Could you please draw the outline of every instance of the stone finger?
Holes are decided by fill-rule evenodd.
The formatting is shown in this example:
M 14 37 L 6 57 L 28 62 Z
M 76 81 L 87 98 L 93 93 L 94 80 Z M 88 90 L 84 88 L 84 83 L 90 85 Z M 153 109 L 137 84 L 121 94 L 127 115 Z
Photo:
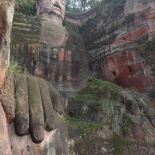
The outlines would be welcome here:
M 60 115 L 64 114 L 64 112 L 62 104 L 62 98 L 59 93 L 53 86 L 50 82 L 46 81 L 49 89 L 50 95 L 51 97 L 54 110 L 60 114 Z
M 27 77 L 23 74 L 17 74 L 15 77 L 16 81 L 15 92 L 16 103 L 16 107 L 15 112 L 16 110 L 15 119 L 15 130 L 17 135 L 24 135 L 28 133 L 29 125 L 29 113 L 28 98 L 27 81 Z
M 29 110 L 30 118 L 30 131 L 32 139 L 35 143 L 41 143 L 44 137 L 44 116 L 42 102 L 39 86 L 37 77 L 29 76 L 27 80 L 28 84 L 28 92 L 29 100 L 29 104 L 30 112 Z
M 138 116 L 140 115 L 140 110 L 136 101 L 132 98 L 127 98 L 126 101 L 126 107 L 129 112 L 133 115 Z
M 40 78 L 38 78 L 40 88 L 41 98 L 42 96 L 42 101 L 44 112 L 45 120 L 44 125 L 46 129 L 46 130 L 50 131 L 56 128 L 56 121 L 54 116 L 54 112 L 55 112 L 52 105 L 52 102 L 48 87 L 45 81 L 46 80 L 44 80 Z
M 149 108 L 147 104 L 150 104 L 148 103 L 146 104 L 144 100 L 142 99 L 144 98 L 141 98 L 139 103 L 143 110 L 143 111 L 148 119 L 154 128 L 155 126 L 155 118 L 153 110 L 150 108 Z

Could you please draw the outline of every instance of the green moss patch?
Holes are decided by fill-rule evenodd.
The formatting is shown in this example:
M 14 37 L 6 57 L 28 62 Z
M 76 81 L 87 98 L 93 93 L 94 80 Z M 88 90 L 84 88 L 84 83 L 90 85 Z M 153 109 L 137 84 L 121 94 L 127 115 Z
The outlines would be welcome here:
M 91 122 L 92 121 L 81 120 L 74 117 L 70 117 L 68 115 L 65 119 L 67 124 L 67 127 L 70 133 L 71 132 L 74 130 L 76 130 L 76 134 L 83 138 L 84 138 L 90 135 L 94 132 L 100 129 L 103 129 L 103 124 L 99 123 Z

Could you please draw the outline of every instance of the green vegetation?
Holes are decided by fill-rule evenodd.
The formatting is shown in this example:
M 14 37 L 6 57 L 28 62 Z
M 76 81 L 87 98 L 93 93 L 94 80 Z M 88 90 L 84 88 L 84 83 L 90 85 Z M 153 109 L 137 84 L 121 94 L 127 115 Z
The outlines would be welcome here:
M 71 98 L 69 102 L 68 111 L 68 116 L 66 117 L 67 125 L 69 130 L 72 134 L 72 131 L 77 129 L 78 132 L 81 137 L 86 137 L 90 135 L 92 133 L 100 129 L 105 125 L 110 125 L 111 121 L 109 119 L 111 118 L 113 111 L 112 105 L 117 103 L 119 99 L 119 93 L 122 89 L 122 87 L 120 87 L 110 82 L 94 78 L 89 78 L 87 83 L 84 89 L 79 92 L 76 96 Z
M 69 33 L 68 40 L 67 40 L 65 48 L 73 51 L 74 52 L 83 53 L 81 54 L 85 53 L 86 55 L 86 52 L 83 39 L 79 34 L 71 30 L 69 30 Z
M 17 114 L 19 109 L 19 103 L 16 103 L 15 106 L 15 114 Z
M 96 96 L 97 97 L 107 97 L 109 98 L 110 96 L 114 97 L 113 99 L 115 99 L 116 96 L 117 100 L 119 98 L 117 98 L 119 95 L 119 93 L 122 89 L 123 88 L 119 86 L 110 82 L 101 80 L 102 79 L 93 78 L 89 78 L 88 81 L 87 86 L 80 92 L 83 94 L 88 93 Z
M 9 66 L 7 71 L 11 73 L 12 72 L 21 72 L 22 70 L 21 66 L 20 66 L 16 63 L 11 62 L 10 61 Z
M 116 16 L 124 11 L 124 7 L 126 0 L 118 0 L 120 1 L 116 0 L 103 0 L 102 3 L 107 6 L 103 8 L 106 8 L 105 12 L 107 12 L 107 13 L 112 15 L 112 13 L 114 17 L 115 16 L 116 18 Z
M 123 12 L 125 2 L 127 1 L 125 0 L 118 0 L 120 1 L 116 0 L 78 0 L 70 1 L 72 0 L 67 0 L 67 5 L 66 10 L 69 12 L 73 12 L 71 13 L 78 14 L 83 13 L 89 10 L 94 8 L 95 10 L 97 7 L 101 7 L 99 8 L 102 9 L 104 5 L 104 11 L 106 7 L 107 9 L 105 10 L 116 15 L 120 12 Z
M 114 134 L 114 139 L 113 139 L 115 150 L 115 155 L 123 155 L 124 150 L 125 152 L 125 148 L 126 142 L 125 144 L 125 139 L 122 135 L 118 135 Z
M 26 67 L 27 66 L 21 66 L 16 63 L 10 61 L 7 71 L 9 73 L 15 73 L 13 72 L 20 73 L 29 73 Z
M 96 95 L 95 95 L 91 93 L 86 94 L 88 93 L 82 93 L 84 94 L 80 93 L 78 94 L 74 97 L 71 98 L 72 100 L 77 101 L 82 101 L 86 99 L 90 100 L 88 99 L 93 100 L 97 100 L 97 99 Z
M 76 108 L 76 106 L 71 106 L 76 103 L 78 104 L 82 103 L 83 103 L 86 101 L 90 101 L 91 105 L 89 105 L 89 107 L 93 113 L 96 113 L 98 118 L 96 121 L 97 122 L 101 122 L 105 124 L 107 124 L 109 118 L 111 117 L 112 113 L 112 104 L 114 104 L 120 100 L 120 96 L 119 94 L 122 89 L 122 87 L 120 87 L 110 82 L 94 78 L 89 78 L 87 83 L 86 87 L 82 90 L 74 97 L 70 98 L 70 102 L 69 100 L 70 106 L 72 107 L 69 113 L 70 116 L 77 117 L 77 119 L 80 112 L 81 114 L 80 117 L 84 119 L 86 117 L 89 115 L 89 111 L 84 111 L 82 114 L 81 111 L 81 110 Z M 102 117 L 103 115 L 104 117 L 104 118 Z M 87 110 L 87 105 L 86 108 Z M 82 108 L 82 104 L 81 105 Z
M 109 1 L 101 2 L 101 5 L 96 8 L 96 11 L 94 7 L 94 11 L 97 14 L 95 18 L 91 18 L 87 20 L 85 24 L 82 25 L 79 29 L 79 30 L 83 37 L 85 41 L 85 44 L 87 48 L 92 49 L 96 47 L 100 48 L 101 47 L 104 45 L 108 45 L 112 43 L 113 43 L 117 36 L 117 30 L 121 30 L 119 29 L 124 28 L 125 25 L 130 25 L 134 23 L 135 14 L 131 14 L 125 17 L 122 15 L 124 7 L 125 2 L 124 0 L 117 2 L 114 0 L 113 1 Z M 98 28 L 100 22 L 103 22 L 100 20 L 107 21 L 103 23 L 103 26 Z M 108 37 L 105 37 L 105 39 L 101 41 L 97 41 L 102 37 L 108 35 Z
M 40 16 L 32 16 L 26 15 L 22 13 L 15 13 L 14 16 L 14 21 L 12 31 L 11 44 L 38 44 L 40 39 L 40 30 L 41 20 L 42 20 Z
M 79 103 L 79 104 L 86 101 L 91 101 L 91 108 L 93 112 L 101 113 L 101 115 L 104 115 L 104 120 L 101 116 L 100 121 L 102 120 L 102 122 L 106 123 L 106 122 L 112 113 L 112 103 L 114 104 L 120 100 L 120 92 L 123 88 L 114 84 L 110 82 L 94 78 L 89 78 L 87 83 L 84 89 L 80 91 L 77 95 L 71 98 L 70 99 L 70 105 L 72 105 L 75 103 Z M 75 109 L 75 106 L 70 112 L 71 116 L 78 117 L 78 113 L 81 113 L 80 110 Z M 87 113 L 83 113 L 82 112 L 81 117 L 86 117 Z M 82 104 L 81 105 L 82 107 Z
M 87 137 L 96 131 L 102 129 L 106 126 L 107 127 L 112 127 L 111 121 L 113 116 L 114 116 L 114 111 L 113 107 L 120 101 L 120 92 L 124 89 L 110 82 L 94 78 L 89 78 L 86 85 L 84 89 L 80 91 L 77 95 L 70 100 L 71 104 L 69 110 L 73 110 L 66 118 L 67 125 L 69 130 L 69 135 L 77 133 L 82 137 Z M 132 118 L 129 113 L 123 113 L 121 123 L 119 124 L 120 128 L 120 136 L 115 133 L 114 133 L 112 141 L 115 149 L 115 154 L 118 155 L 123 155 L 124 152 L 126 147 L 127 139 L 126 141 L 126 136 L 129 130 L 131 129 L 132 125 Z M 136 94 L 132 96 L 137 99 L 139 94 L 135 92 L 137 91 L 131 91 L 131 93 Z M 83 109 L 87 111 L 83 113 Z M 124 90 L 125 91 L 130 91 L 128 90 Z M 93 113 L 92 115 L 90 114 Z
M 148 40 L 139 45 L 138 46 L 138 50 L 140 53 L 142 57 L 147 57 L 145 56 L 152 54 L 150 53 L 154 52 L 155 46 L 155 38 L 151 40 Z
M 124 137 L 125 136 L 126 136 L 127 133 L 130 128 L 131 128 L 132 124 L 132 117 L 131 119 L 130 115 L 126 114 L 123 114 L 122 119 L 122 121 L 120 125 L 121 127 L 121 131 Z
M 103 129 L 103 124 L 99 123 L 91 122 L 92 121 L 81 120 L 74 117 L 69 117 L 68 115 L 65 119 L 67 124 L 67 127 L 70 133 L 71 132 L 75 129 L 76 130 L 77 130 L 79 137 L 80 135 L 83 139 L 84 138 L 90 135 L 94 132 L 100 129 Z
M 98 5 L 102 0 L 73 0 L 75 1 L 71 0 L 66 0 L 66 5 L 67 3 L 66 8 L 66 9 L 69 13 L 70 12 L 77 14 L 82 13 L 88 10 L 89 9 L 94 7 Z
M 49 122 L 49 120 L 47 118 L 44 123 L 44 128 L 46 128 Z
M 68 21 L 64 19 L 63 21 L 63 25 L 69 32 L 70 30 L 73 31 L 77 32 L 78 30 L 78 26 L 72 23 L 71 23 Z
M 16 5 L 15 10 L 16 12 L 20 12 L 24 14 L 31 15 L 35 15 L 36 12 L 36 8 L 35 4 L 36 6 L 36 1 L 34 0 L 16 0 Z
M 132 126 L 132 118 L 127 114 L 123 114 L 122 119 L 122 121 L 120 125 L 121 129 L 121 134 L 119 135 L 114 134 L 114 139 L 113 139 L 115 150 L 115 154 L 118 155 L 123 155 L 124 151 L 125 151 L 126 143 L 126 136 L 128 131 Z
M 129 15 L 125 17 L 125 23 L 122 24 L 124 25 L 125 24 L 130 25 L 128 24 L 133 24 L 134 23 L 135 15 L 134 13 L 130 14 Z
M 120 87 L 110 82 L 94 78 L 89 78 L 87 83 L 84 89 L 79 92 L 76 96 L 71 98 L 69 102 L 68 113 L 67 122 L 69 130 L 73 128 L 77 128 L 80 133 L 81 136 L 84 137 L 88 135 L 92 132 L 94 132 L 100 128 L 103 128 L 103 125 L 108 125 L 112 122 L 108 120 L 111 118 L 113 111 L 112 105 L 117 103 L 119 100 L 119 93 L 122 89 L 122 87 Z M 94 120 L 90 119 L 93 118 Z
M 155 71 L 154 58 L 151 56 L 154 55 L 155 45 L 155 38 L 154 38 L 151 40 L 147 40 L 147 38 L 143 41 L 145 42 L 143 42 L 137 46 L 137 49 L 140 54 L 142 58 L 144 58 L 145 61 L 151 66 L 152 66 L 151 71 L 152 69 L 152 75 L 155 76 Z

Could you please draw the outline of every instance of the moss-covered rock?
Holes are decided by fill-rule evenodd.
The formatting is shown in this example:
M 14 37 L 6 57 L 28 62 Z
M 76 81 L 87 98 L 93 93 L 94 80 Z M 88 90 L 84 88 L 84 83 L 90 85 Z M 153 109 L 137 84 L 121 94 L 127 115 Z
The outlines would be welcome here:
M 100 153 L 105 154 L 112 153 L 110 154 L 119 155 L 127 154 L 132 150 L 131 145 L 137 146 L 137 140 L 143 142 L 144 139 L 149 139 L 146 143 L 146 145 L 150 145 L 147 143 L 152 143 L 148 133 L 144 132 L 148 126 L 152 135 L 155 130 L 154 125 L 154 121 L 155 117 L 154 114 L 153 105 L 147 100 L 145 95 L 139 93 L 134 90 L 125 89 L 107 81 L 103 81 L 95 78 L 89 78 L 85 88 L 80 91 L 76 96 L 71 98 L 68 106 L 66 120 L 68 127 L 69 133 L 70 145 L 75 149 L 70 149 L 75 153 L 84 155 L 85 154 L 94 155 L 95 151 L 98 155 L 100 151 Z M 88 144 L 92 144 L 92 147 L 97 148 L 93 150 L 86 145 Z M 81 147 L 82 151 L 79 148 L 79 143 L 81 143 L 86 147 Z M 149 124 L 146 128 L 143 125 L 144 123 Z M 152 145 L 145 147 L 148 149 Z M 98 144 L 101 139 L 102 143 Z M 134 132 L 136 128 L 136 134 Z M 74 142 L 74 145 L 70 142 Z M 100 148 L 106 148 L 103 150 Z M 140 138 L 142 135 L 143 139 Z

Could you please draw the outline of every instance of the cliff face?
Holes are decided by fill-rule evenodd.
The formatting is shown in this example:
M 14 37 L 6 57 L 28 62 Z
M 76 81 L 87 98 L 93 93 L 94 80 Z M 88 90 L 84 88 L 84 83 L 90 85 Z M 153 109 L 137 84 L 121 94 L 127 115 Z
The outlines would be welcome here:
M 9 59 L 8 54 L 9 56 L 10 42 L 10 35 L 12 23 L 14 10 L 14 2 L 13 0 L 9 1 L 5 0 L 6 1 L 2 0 L 1 2 L 0 0 L 0 91 L 4 82 L 4 79 L 7 67 L 9 63 Z M 11 153 L 10 142 L 7 128 L 8 124 L 7 125 L 6 115 L 3 108 L 1 98 L 0 101 L 0 133 L 1 131 L 0 140 L 0 154 L 7 155 L 11 155 Z
M 0 87 L 2 87 L 3 82 L 7 66 L 8 66 L 9 62 L 9 57 L 10 41 L 10 36 L 12 24 L 14 9 L 14 1 L 7 2 L 1 1 L 0 4 L 0 17 L 1 15 L 0 21 L 1 25 L 0 26 Z
M 94 12 L 89 12 L 94 15 L 91 17 L 88 11 L 84 18 L 78 17 L 78 18 L 67 16 L 66 19 L 72 22 L 81 24 L 80 31 L 84 38 L 87 51 L 89 55 L 89 63 L 91 71 L 93 76 L 111 81 L 124 87 L 134 88 L 141 92 L 144 92 L 154 86 L 154 47 L 155 25 L 155 2 L 151 0 L 140 0 L 132 1 L 134 0 L 129 0 L 123 1 L 118 2 L 112 1 L 107 2 L 103 2 L 97 9 L 94 9 Z

